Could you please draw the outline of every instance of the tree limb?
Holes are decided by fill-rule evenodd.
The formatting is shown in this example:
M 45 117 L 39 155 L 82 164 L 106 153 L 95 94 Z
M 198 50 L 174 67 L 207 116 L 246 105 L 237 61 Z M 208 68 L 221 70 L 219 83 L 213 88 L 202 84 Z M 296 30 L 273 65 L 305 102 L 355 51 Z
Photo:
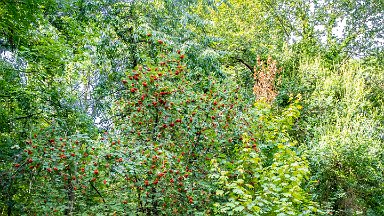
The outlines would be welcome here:
M 254 72 L 254 68 L 243 60 L 239 58 L 236 58 L 237 61 L 243 64 L 252 72 Z
M 38 115 L 42 113 L 43 112 L 38 112 L 40 113 L 32 113 L 25 116 L 22 116 L 16 117 L 12 119 L 11 120 L 11 121 L 24 119 L 32 117 L 36 115 Z
M 96 187 L 91 183 L 93 182 L 90 182 L 90 184 L 92 187 L 102 199 L 103 203 L 106 203 L 103 197 Z

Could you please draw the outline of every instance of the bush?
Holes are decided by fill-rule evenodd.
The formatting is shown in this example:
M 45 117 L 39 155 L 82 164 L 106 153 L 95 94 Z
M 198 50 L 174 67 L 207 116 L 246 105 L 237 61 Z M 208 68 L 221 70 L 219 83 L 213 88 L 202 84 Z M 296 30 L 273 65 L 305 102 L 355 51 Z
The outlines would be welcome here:
M 248 133 L 243 134 L 243 144 L 238 146 L 235 156 L 236 160 L 232 162 L 224 161 L 217 159 L 211 160 L 214 173 L 211 177 L 216 180 L 219 188 L 216 192 L 218 201 L 215 205 L 217 214 L 240 215 L 305 215 L 314 214 L 318 211 L 315 204 L 311 200 L 309 194 L 304 190 L 303 186 L 309 175 L 308 165 L 306 159 L 295 152 L 297 142 L 292 140 L 288 132 L 294 124 L 300 113 L 299 111 L 302 107 L 299 104 L 299 100 L 295 100 L 280 114 L 275 113 L 267 103 L 263 102 L 257 102 L 254 108 L 250 113 L 251 122 Z
M 324 66 L 321 59 L 302 62 L 298 73 L 302 83 L 306 85 L 315 86 L 315 89 L 304 96 L 304 105 L 303 116 L 297 126 L 298 131 L 306 132 L 303 138 L 308 155 L 312 175 L 311 179 L 318 182 L 314 192 L 316 200 L 328 211 L 333 214 L 344 215 L 360 214 L 365 215 L 383 215 L 383 198 L 384 193 L 382 189 L 383 183 L 383 141 L 380 137 L 382 130 L 381 124 L 382 114 L 376 109 L 382 105 L 383 98 L 378 98 L 377 89 L 378 85 L 373 82 L 368 82 L 376 73 L 374 69 L 353 61 L 345 62 L 334 69 L 330 69 Z

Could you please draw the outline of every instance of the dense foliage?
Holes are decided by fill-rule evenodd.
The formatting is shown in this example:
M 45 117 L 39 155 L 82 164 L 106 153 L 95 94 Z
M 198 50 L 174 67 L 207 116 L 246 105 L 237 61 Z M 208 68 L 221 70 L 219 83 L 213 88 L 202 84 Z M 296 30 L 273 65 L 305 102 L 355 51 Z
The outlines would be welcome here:
M 135 1 L 111 0 L 0 0 L 0 215 L 327 215 L 384 215 L 384 66 L 383 62 L 384 6 L 381 1 L 241 0 L 139 0 Z

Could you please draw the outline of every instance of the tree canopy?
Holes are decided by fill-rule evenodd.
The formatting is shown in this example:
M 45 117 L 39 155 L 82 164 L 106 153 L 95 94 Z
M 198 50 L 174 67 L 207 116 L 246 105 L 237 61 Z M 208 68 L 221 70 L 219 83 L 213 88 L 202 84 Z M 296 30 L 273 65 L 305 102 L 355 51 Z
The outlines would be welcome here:
M 383 65 L 384 5 L 383 1 L 332 0 L 65 0 L 0 0 L 0 215 L 328 215 L 384 215 L 384 81 Z

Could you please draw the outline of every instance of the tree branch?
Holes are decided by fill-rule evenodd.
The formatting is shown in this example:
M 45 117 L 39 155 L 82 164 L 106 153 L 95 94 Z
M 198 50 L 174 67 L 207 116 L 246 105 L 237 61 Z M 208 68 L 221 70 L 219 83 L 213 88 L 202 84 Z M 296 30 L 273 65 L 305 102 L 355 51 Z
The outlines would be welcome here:
M 243 60 L 239 58 L 236 58 L 237 61 L 243 64 L 252 72 L 254 72 L 254 68 Z
M 11 121 L 15 120 L 19 120 L 29 118 L 34 116 L 37 115 L 41 114 L 43 112 L 38 112 L 40 113 L 32 113 L 25 116 L 22 116 L 16 117 L 12 119 L 11 120 Z
M 268 1 L 262 1 L 269 9 L 270 10 L 273 12 L 277 19 L 280 24 L 281 27 L 284 32 L 285 36 L 286 34 L 287 39 L 289 39 L 290 35 L 287 30 L 282 19 L 278 14 L 272 4 Z M 288 26 L 292 32 L 293 27 L 292 26 L 288 24 Z
M 91 183 L 93 182 L 90 182 L 90 184 L 92 187 L 102 199 L 103 203 L 106 203 L 103 197 L 96 187 Z

